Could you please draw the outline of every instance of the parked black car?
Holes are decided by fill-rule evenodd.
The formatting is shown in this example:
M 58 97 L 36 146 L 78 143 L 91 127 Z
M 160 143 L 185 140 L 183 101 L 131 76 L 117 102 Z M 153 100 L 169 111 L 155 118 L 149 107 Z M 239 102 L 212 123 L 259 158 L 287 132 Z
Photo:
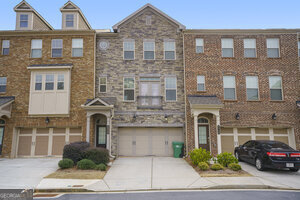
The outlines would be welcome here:
M 240 161 L 244 161 L 255 165 L 257 169 L 262 171 L 267 168 L 273 168 L 280 169 L 287 168 L 291 171 L 297 172 L 300 167 L 300 151 L 295 150 L 289 146 L 283 143 L 278 141 L 258 140 L 251 140 L 246 142 L 246 143 L 235 148 L 235 157 Z

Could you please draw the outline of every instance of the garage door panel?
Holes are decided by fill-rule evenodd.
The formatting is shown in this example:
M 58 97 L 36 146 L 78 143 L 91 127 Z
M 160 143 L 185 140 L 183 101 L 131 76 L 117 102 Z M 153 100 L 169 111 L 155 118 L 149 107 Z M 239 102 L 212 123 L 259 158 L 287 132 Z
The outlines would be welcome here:
M 151 152 L 149 152 L 149 136 L 145 135 L 136 135 L 135 138 L 136 143 L 135 144 L 135 153 L 137 156 L 150 155 L 151 155 Z
M 53 142 L 52 151 L 52 155 L 61 155 L 63 154 L 63 150 L 65 143 L 65 136 L 53 136 Z
M 47 136 L 36 136 L 35 155 L 38 156 L 44 156 L 48 155 L 48 149 L 49 137 Z
M 238 141 L 239 145 L 242 145 L 246 142 L 250 140 L 251 140 L 251 136 L 238 136 Z
M 274 139 L 275 141 L 279 141 L 285 143 L 285 144 L 289 144 L 288 137 L 286 136 L 275 136 Z
M 234 137 L 232 136 L 221 136 L 221 140 L 222 146 L 221 144 L 222 150 L 222 152 L 226 152 L 233 153 L 234 151 Z
M 270 137 L 268 136 L 256 136 L 256 140 L 270 140 Z
M 81 135 L 74 135 L 76 136 L 72 135 L 74 136 L 70 135 L 69 138 L 69 142 L 71 143 L 81 141 Z
M 32 137 L 33 136 L 21 136 L 19 137 L 18 154 L 20 156 L 30 156 L 31 154 Z

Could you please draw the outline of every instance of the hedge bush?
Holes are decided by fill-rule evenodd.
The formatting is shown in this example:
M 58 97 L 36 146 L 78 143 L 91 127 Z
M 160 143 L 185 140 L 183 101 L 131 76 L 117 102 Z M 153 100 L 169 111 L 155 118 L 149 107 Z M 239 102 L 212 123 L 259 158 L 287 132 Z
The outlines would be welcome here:
M 74 165 L 74 164 L 73 160 L 66 158 L 67 159 L 60 160 L 58 164 L 58 166 L 62 169 L 72 168 Z
M 240 165 L 236 163 L 232 163 L 228 165 L 228 168 L 234 171 L 240 171 L 242 169 Z
M 77 164 L 77 168 L 80 169 L 84 170 L 93 169 L 97 166 L 96 165 L 93 161 L 87 159 L 84 159 L 80 160 Z
M 73 160 L 74 164 L 77 164 L 77 162 L 85 158 L 84 151 L 91 146 L 90 145 L 90 144 L 86 142 L 75 142 L 64 146 L 63 152 L 63 156 L 64 160 L 66 158 Z
M 217 163 L 212 165 L 211 166 L 210 168 L 215 171 L 224 169 L 223 166 Z
M 200 149 L 195 149 L 189 153 L 191 159 L 193 163 L 193 164 L 199 166 L 197 165 L 201 162 L 205 162 L 208 163 L 212 157 L 210 152 L 205 149 L 199 148 Z
M 95 171 L 96 170 L 106 171 L 106 167 L 107 168 L 105 164 L 102 163 L 98 165 L 95 167 Z
M 234 163 L 238 163 L 238 161 L 232 154 L 232 153 L 231 153 L 226 152 L 222 153 L 218 155 L 217 156 L 217 162 L 223 166 L 226 167 L 228 167 L 229 164 Z
M 103 163 L 103 164 L 107 164 L 109 161 L 109 154 L 107 149 L 102 148 L 98 148 L 92 147 L 94 148 L 89 148 L 85 150 L 84 158 L 91 160 L 97 165 Z
M 205 171 L 209 169 L 209 165 L 205 162 L 200 162 L 198 165 L 199 169 L 203 171 Z

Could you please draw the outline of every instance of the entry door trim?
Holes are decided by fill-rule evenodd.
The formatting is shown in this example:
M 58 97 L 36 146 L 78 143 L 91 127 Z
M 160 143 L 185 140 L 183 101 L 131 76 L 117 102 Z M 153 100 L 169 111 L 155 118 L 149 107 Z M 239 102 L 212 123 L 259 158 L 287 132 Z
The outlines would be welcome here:
M 209 151 L 210 151 L 210 133 L 209 135 L 210 131 L 209 128 L 209 124 L 199 124 L 198 127 L 198 136 L 199 134 L 199 127 L 206 127 L 206 142 L 207 140 L 206 144 L 200 144 L 199 141 L 199 135 L 198 138 L 198 142 L 199 148 L 205 145 L 207 147 L 206 150 Z
M 107 147 L 107 126 L 105 125 L 97 125 L 96 128 L 96 147 L 101 147 L 106 149 Z M 99 134 L 99 127 L 104 127 L 105 129 L 105 144 L 98 144 Z
M 0 149 L 0 155 L 2 155 L 3 141 L 4 141 L 5 127 L 4 126 L 0 126 L 0 129 L 3 129 L 3 133 L 2 138 Z

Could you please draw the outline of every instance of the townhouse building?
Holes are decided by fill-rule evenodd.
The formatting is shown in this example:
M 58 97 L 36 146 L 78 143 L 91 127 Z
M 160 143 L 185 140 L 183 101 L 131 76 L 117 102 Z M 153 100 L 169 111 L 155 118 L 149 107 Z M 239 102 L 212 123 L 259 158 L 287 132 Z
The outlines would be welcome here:
M 0 152 L 2 157 L 8 157 L 61 156 L 64 145 L 71 142 L 83 140 L 86 124 L 85 110 L 80 107 L 88 98 L 94 98 L 94 51 L 95 35 L 88 22 L 78 7 L 70 1 L 61 8 L 62 18 L 62 30 L 56 30 L 34 9 L 26 1 L 22 1 L 14 9 L 16 13 L 16 29 L 9 31 L 0 31 L 1 51 L 0 62 Z

